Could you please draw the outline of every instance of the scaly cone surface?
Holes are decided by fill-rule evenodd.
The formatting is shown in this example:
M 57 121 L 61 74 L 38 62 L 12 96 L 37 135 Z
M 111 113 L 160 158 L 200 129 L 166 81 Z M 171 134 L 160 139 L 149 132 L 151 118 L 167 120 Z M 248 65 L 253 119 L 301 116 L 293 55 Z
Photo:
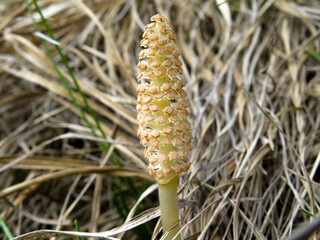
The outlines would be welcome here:
M 165 184 L 169 182 L 181 173 L 188 170 L 190 167 L 188 157 L 192 147 L 191 145 L 192 135 L 190 131 L 191 125 L 187 118 L 189 114 L 187 109 L 188 103 L 186 100 L 187 93 L 183 90 L 185 84 L 181 78 L 183 72 L 181 67 L 182 63 L 179 59 L 180 53 L 176 45 L 176 40 L 172 26 L 168 22 L 166 18 L 158 14 L 150 18 L 154 22 L 147 25 L 141 43 L 144 48 L 139 54 L 139 63 L 140 73 L 137 78 L 140 83 L 137 89 L 138 94 L 137 101 L 137 109 L 139 112 L 137 119 L 139 123 L 138 135 L 141 139 L 141 144 L 146 147 L 145 152 L 145 156 L 149 161 L 148 173 L 155 177 L 158 183 Z

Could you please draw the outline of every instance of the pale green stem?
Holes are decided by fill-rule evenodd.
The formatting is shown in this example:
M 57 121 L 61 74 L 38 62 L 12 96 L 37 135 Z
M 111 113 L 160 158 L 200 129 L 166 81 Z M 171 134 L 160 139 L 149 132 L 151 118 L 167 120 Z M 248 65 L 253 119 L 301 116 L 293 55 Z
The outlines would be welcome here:
M 178 176 L 166 184 L 159 184 L 159 196 L 161 215 L 163 230 L 163 234 L 164 234 L 169 231 L 170 231 L 166 238 L 164 239 L 169 240 L 170 240 L 179 232 L 180 228 L 179 220 L 179 216 L 178 201 L 177 194 Z M 175 239 L 180 240 L 181 240 L 181 236 L 180 235 Z

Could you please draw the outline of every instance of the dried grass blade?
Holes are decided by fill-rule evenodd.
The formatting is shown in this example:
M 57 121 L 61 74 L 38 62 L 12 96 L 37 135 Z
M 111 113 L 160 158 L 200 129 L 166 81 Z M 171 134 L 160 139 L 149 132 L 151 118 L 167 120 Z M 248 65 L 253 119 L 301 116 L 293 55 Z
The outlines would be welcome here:
M 121 167 L 110 167 L 112 166 L 101 167 L 97 166 L 97 167 L 76 168 L 63 170 L 56 172 L 52 173 L 48 173 L 39 177 L 11 186 L 0 191 L 0 199 L 29 187 L 30 185 L 41 183 L 55 179 L 79 174 L 100 173 L 106 173 L 110 176 L 132 177 L 136 177 L 150 182 L 154 182 L 153 178 L 150 177 L 147 173 L 139 171 L 132 170 Z

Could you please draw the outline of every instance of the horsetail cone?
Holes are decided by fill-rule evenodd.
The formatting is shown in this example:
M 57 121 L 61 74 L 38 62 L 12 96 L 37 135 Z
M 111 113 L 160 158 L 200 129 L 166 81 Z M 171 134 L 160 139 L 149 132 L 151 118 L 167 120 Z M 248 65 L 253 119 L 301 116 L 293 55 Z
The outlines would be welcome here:
M 192 147 L 191 145 L 192 135 L 190 131 L 191 125 L 187 118 L 189 114 L 187 109 L 188 105 L 186 98 L 187 94 L 183 89 L 185 84 L 181 78 L 183 72 L 181 67 L 182 63 L 179 59 L 180 52 L 177 48 L 177 43 L 172 26 L 168 22 L 166 18 L 158 14 L 150 18 L 154 22 L 147 25 L 141 43 L 144 48 L 139 54 L 139 63 L 140 73 L 137 78 L 140 83 L 137 89 L 138 94 L 137 101 L 137 109 L 139 112 L 137 119 L 139 123 L 138 135 L 141 139 L 141 144 L 146 147 L 145 152 L 145 156 L 149 161 L 148 173 L 155 177 L 158 183 L 165 184 L 171 181 L 181 173 L 187 171 L 190 167 L 188 157 Z

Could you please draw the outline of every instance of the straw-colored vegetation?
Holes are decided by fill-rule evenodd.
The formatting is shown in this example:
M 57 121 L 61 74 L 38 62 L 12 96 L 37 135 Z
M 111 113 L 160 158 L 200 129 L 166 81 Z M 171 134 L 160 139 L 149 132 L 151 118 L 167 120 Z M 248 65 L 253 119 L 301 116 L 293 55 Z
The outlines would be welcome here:
M 181 175 L 178 190 L 182 235 L 187 239 L 286 239 L 303 222 L 310 222 L 320 211 L 320 169 L 320 2 L 316 0 L 237 0 L 195 1 L 64 0 L 6 0 L 0 2 L 0 188 L 0 239 L 6 239 L 11 234 L 16 237 L 26 234 L 34 239 L 71 239 L 70 235 L 84 237 L 112 239 L 159 239 L 161 235 L 160 213 L 155 181 L 149 176 L 141 145 L 137 136 L 136 83 L 138 57 L 141 35 L 151 16 L 158 12 L 169 19 L 175 29 L 184 69 L 185 88 L 190 106 L 189 120 L 192 124 L 194 140 L 190 160 L 192 164 L 189 171 Z M 77 219 L 80 232 L 76 230 L 75 221 Z M 319 234 L 309 239 L 319 239 Z M 38 10 L 33 3 L 38 2 Z

